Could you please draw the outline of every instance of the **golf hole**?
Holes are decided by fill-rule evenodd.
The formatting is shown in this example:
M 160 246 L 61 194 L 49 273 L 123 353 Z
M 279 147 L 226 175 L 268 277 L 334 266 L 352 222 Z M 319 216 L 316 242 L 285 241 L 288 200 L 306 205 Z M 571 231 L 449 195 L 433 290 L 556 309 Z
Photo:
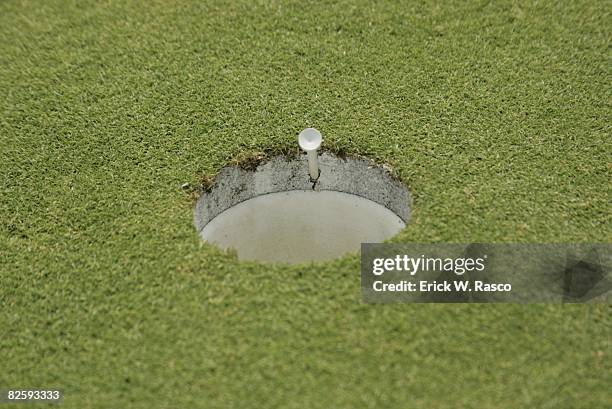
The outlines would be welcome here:
M 359 251 L 361 243 L 381 242 L 394 236 L 404 228 L 410 217 L 410 195 L 408 189 L 385 169 L 368 160 L 359 158 L 342 158 L 326 153 L 319 157 L 320 176 L 315 182 L 311 179 L 305 155 L 293 158 L 279 156 L 247 169 L 239 166 L 226 167 L 216 176 L 213 186 L 198 199 L 194 213 L 195 226 L 204 240 L 225 249 L 234 248 L 239 259 L 272 262 L 297 263 L 328 260 Z

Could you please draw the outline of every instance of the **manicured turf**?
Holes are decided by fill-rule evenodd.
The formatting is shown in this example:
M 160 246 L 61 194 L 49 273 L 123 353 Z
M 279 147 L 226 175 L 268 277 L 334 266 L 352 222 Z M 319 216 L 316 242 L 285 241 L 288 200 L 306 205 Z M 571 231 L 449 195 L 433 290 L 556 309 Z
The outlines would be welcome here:
M 457 408 L 610 408 L 612 309 L 607 305 L 370 305 L 361 303 L 358 256 L 313 266 L 284 267 L 241 262 L 201 242 L 192 224 L 192 198 L 179 187 L 211 176 L 238 155 L 295 148 L 297 132 L 309 125 L 322 130 L 327 148 L 365 155 L 393 166 L 415 195 L 413 220 L 396 241 L 487 242 L 609 242 L 612 237 L 611 210 L 612 143 L 611 139 L 610 10 L 606 2 L 452 3 L 351 2 L 311 4 L 303 2 L 72 2 L 7 0 L 0 4 L 0 387 L 62 387 L 65 392 L 64 408 Z

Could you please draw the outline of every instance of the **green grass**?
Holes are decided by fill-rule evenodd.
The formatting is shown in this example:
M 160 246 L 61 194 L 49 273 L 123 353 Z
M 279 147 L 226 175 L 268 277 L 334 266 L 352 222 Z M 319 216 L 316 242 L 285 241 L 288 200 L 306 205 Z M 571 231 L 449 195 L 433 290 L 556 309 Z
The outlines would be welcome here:
M 192 224 L 192 200 L 179 186 L 211 176 L 237 156 L 295 148 L 297 132 L 308 125 L 322 129 L 328 147 L 391 163 L 415 197 L 413 220 L 395 241 L 486 242 L 609 242 L 612 237 L 611 210 L 612 143 L 611 132 L 610 10 L 605 1 L 509 3 L 493 2 L 376 2 L 208 2 L 37 2 L 5 0 L 0 5 L 0 387 L 62 387 L 65 391 L 64 408 L 530 408 L 610 408 L 612 310 L 609 305 L 368 305 L 361 303 L 358 256 L 313 266 L 281 267 L 242 262 L 201 242 Z

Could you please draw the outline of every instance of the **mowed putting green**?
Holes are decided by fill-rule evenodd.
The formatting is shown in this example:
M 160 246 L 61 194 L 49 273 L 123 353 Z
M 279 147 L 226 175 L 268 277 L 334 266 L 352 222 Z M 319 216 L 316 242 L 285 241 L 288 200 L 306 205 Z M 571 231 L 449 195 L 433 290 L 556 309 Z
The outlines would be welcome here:
M 310 125 L 322 131 L 326 149 L 341 155 L 360 155 L 391 165 L 414 197 L 410 222 L 394 242 L 609 242 L 612 236 L 611 207 L 610 12 L 604 1 L 503 3 L 423 2 L 346 2 L 311 4 L 300 2 L 76 2 L 7 0 L 0 5 L 0 388 L 63 388 L 65 408 L 526 408 L 603 408 L 609 406 L 612 312 L 608 305 L 368 305 L 361 302 L 358 255 L 313 265 L 279 266 L 239 261 L 236 256 L 203 243 L 191 221 L 198 186 L 229 164 L 296 150 L 297 133 Z M 195 188 L 193 192 L 180 189 L 186 182 Z

